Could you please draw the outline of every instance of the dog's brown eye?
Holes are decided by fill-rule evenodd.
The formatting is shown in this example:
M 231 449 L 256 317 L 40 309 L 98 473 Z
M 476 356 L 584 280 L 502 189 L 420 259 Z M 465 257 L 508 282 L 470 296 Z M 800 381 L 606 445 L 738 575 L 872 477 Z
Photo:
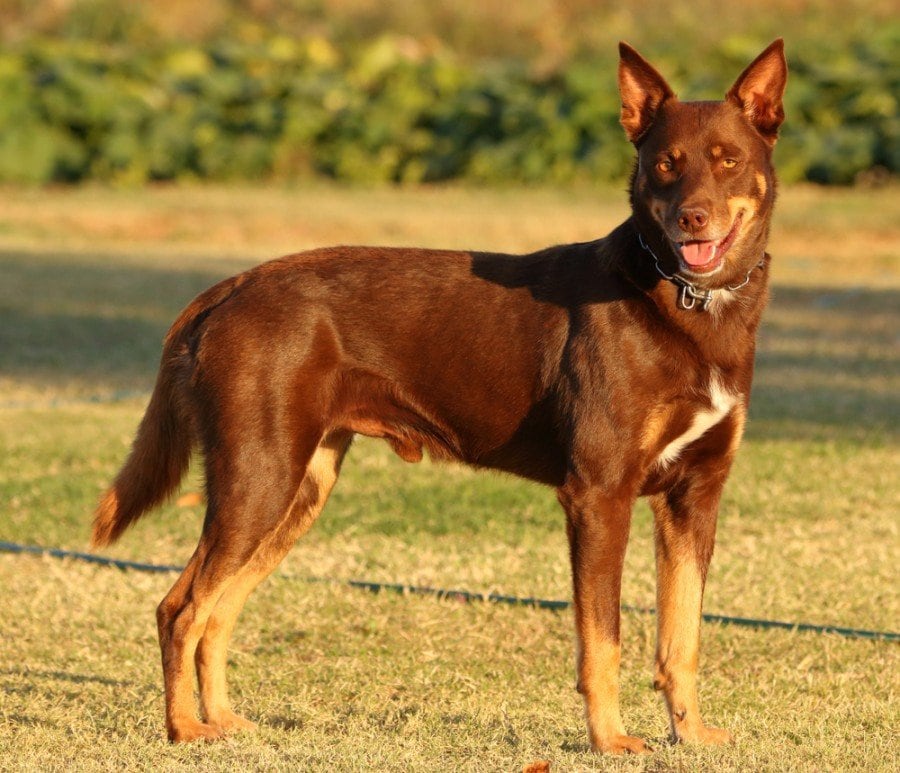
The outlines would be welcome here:
M 738 163 L 737 159 L 726 158 L 722 163 L 723 167 L 727 169 L 732 169 L 736 167 Z
M 657 163 L 656 167 L 658 171 L 663 173 L 667 173 L 671 171 L 673 167 L 672 162 L 668 160 L 662 160 Z

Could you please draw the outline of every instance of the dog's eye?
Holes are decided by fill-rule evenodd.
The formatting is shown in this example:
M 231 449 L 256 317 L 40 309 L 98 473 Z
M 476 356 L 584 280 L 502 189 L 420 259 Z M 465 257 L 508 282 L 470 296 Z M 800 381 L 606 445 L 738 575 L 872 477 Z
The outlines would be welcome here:
M 734 169 L 738 164 L 737 159 L 727 158 L 723 160 L 722 164 L 725 169 Z
M 669 160 L 665 159 L 657 162 L 656 167 L 658 171 L 662 173 L 667 173 L 673 170 L 673 163 Z

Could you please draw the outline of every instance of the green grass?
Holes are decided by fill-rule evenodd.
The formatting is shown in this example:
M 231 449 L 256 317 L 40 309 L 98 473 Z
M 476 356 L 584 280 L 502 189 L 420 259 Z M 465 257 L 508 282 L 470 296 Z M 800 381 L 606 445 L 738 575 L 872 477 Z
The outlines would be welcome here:
M 171 747 L 163 740 L 161 687 L 153 610 L 173 579 L 40 558 L 0 555 L 0 759 L 4 768 L 145 769 L 511 770 L 543 758 L 560 770 L 893 770 L 900 762 L 894 737 L 900 709 L 897 644 L 706 624 L 700 690 L 709 720 L 735 732 L 735 746 L 714 750 L 667 746 L 663 704 L 650 688 L 655 620 L 639 613 L 624 615 L 623 708 L 627 727 L 658 747 L 652 758 L 615 761 L 590 756 L 573 682 L 571 614 L 364 592 L 303 581 L 307 577 L 357 578 L 559 598 L 570 596 L 563 518 L 552 492 L 514 480 L 446 465 L 406 465 L 375 441 L 356 442 L 324 516 L 249 603 L 237 628 L 230 676 L 239 708 L 260 722 L 260 733 L 213 745 Z M 0 539 L 85 550 L 92 504 L 125 455 L 152 381 L 162 334 L 181 306 L 206 285 L 259 259 L 313 244 L 369 242 L 522 250 L 601 234 L 626 215 L 620 191 L 337 190 L 163 189 L 124 193 L 98 189 L 0 194 Z M 724 499 L 705 609 L 715 613 L 896 630 L 900 441 L 900 255 L 900 192 L 784 190 L 773 240 L 776 286 L 760 338 L 757 378 L 747 435 Z M 169 505 L 141 522 L 109 554 L 146 561 L 183 564 L 196 542 L 203 511 Z M 636 509 L 622 600 L 637 607 L 654 605 L 650 511 Z M 133 390 L 140 394 L 111 404 L 83 400 Z

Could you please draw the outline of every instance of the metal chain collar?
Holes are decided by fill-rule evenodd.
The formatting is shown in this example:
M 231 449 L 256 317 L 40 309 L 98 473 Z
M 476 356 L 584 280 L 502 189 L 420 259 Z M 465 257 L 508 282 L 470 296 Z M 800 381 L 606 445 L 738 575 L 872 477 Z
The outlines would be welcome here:
M 645 241 L 642 234 L 638 232 L 639 243 L 653 258 L 656 271 L 660 276 L 676 285 L 680 290 L 678 302 L 678 306 L 685 310 L 693 310 L 699 301 L 701 311 L 707 311 L 714 297 L 714 289 L 700 289 L 692 283 L 677 273 L 669 275 L 663 270 L 657 256 Z M 743 282 L 734 286 L 726 286 L 729 291 L 737 291 L 749 283 L 752 272 L 764 264 L 764 259 L 749 270 Z

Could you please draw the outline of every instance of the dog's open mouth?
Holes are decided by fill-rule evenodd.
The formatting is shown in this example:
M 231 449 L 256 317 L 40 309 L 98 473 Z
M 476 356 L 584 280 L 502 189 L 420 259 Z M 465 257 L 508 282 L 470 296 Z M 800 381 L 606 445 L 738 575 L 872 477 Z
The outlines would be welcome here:
M 723 261 L 726 253 L 736 239 L 743 219 L 743 210 L 738 213 L 728 234 L 722 240 L 692 240 L 678 243 L 680 257 L 682 264 L 682 268 L 693 273 L 709 273 L 719 268 Z

